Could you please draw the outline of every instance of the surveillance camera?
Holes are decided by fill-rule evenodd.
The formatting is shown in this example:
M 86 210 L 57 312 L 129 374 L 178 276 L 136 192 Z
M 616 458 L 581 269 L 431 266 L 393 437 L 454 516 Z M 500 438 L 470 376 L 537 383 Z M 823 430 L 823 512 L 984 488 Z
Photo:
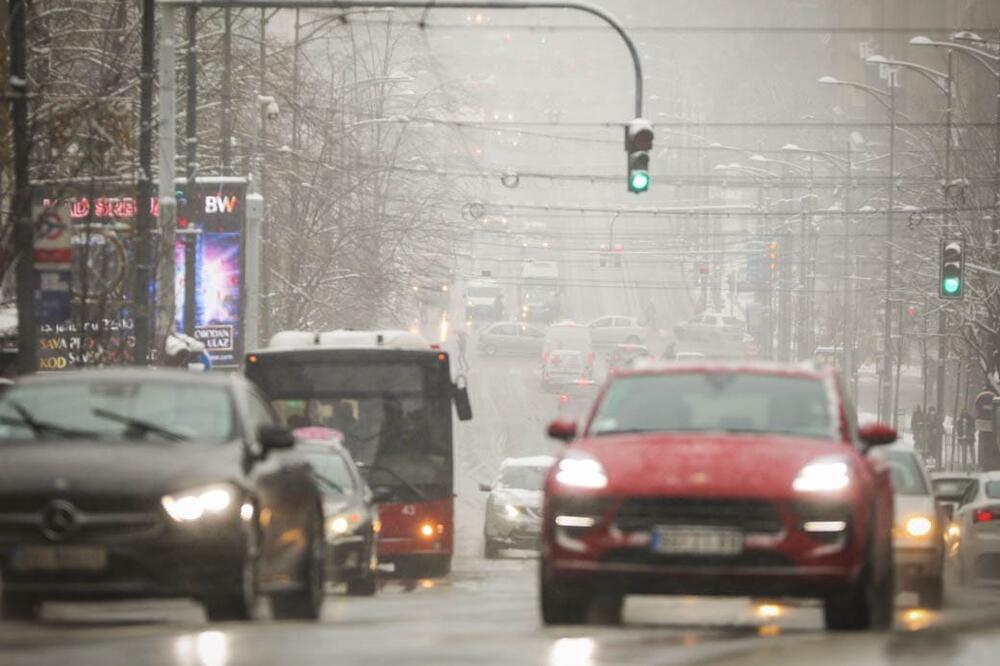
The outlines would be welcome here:
M 269 120 L 274 121 L 278 119 L 280 111 L 277 102 L 272 100 L 267 103 L 265 110 L 266 115 Z

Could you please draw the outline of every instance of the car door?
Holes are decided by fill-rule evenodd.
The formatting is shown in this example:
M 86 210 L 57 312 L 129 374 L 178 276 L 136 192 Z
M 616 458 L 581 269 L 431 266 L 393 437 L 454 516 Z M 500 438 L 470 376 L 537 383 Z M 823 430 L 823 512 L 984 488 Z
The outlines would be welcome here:
M 523 337 L 524 348 L 526 354 L 535 354 L 541 352 L 544 344 L 545 333 L 540 329 L 529 324 L 523 324 L 521 327 L 521 334 Z

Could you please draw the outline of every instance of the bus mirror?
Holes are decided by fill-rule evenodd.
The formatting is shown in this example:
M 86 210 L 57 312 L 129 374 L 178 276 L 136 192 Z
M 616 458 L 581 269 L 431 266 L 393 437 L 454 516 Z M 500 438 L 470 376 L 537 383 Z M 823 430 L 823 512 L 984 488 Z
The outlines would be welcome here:
M 452 394 L 455 407 L 459 420 L 466 421 L 473 419 L 472 410 L 467 388 L 467 384 L 464 375 L 459 375 L 453 385 Z

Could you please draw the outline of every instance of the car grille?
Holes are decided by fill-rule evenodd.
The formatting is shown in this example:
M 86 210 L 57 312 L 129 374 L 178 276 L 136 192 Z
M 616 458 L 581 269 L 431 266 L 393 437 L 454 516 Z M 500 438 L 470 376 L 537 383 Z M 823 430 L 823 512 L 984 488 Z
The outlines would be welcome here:
M 55 491 L 47 493 L 0 494 L 0 513 L 21 512 L 40 512 L 54 500 L 65 500 L 79 510 L 85 512 L 159 512 L 159 498 L 130 494 L 103 493 L 99 494 L 94 493 L 82 494 Z
M 603 558 L 607 563 L 656 565 L 686 567 L 711 567 L 715 566 L 736 567 L 785 568 L 794 566 L 793 561 L 778 552 L 747 550 L 740 554 L 728 556 L 696 555 L 668 555 L 656 553 L 648 549 L 622 548 L 608 551 Z
M 782 532 L 783 524 L 777 508 L 772 502 L 748 499 L 654 498 L 632 498 L 624 501 L 618 509 L 614 521 L 619 528 L 625 531 L 648 531 L 657 526 L 682 525 L 731 527 L 738 528 L 748 533 L 765 534 L 776 534 Z
M 42 539 L 57 541 L 99 542 L 122 540 L 145 535 L 157 529 L 161 522 L 161 515 L 155 503 L 135 496 L 123 497 L 99 496 L 69 497 L 62 495 L 24 495 L 19 497 L 9 496 L 0 496 L 0 539 L 7 541 L 36 541 Z M 50 512 L 57 505 L 73 514 L 70 523 L 59 529 L 53 529 Z

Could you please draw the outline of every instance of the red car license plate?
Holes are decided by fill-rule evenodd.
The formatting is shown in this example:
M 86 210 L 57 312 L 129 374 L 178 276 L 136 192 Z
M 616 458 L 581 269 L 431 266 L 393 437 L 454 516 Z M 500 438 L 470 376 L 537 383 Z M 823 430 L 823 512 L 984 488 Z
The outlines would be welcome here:
M 653 530 L 651 544 L 654 552 L 673 555 L 689 554 L 708 555 L 739 555 L 743 549 L 743 535 L 741 531 L 729 528 L 676 526 L 678 527 L 657 527 Z
M 11 562 L 12 568 L 18 571 L 43 571 L 47 572 L 58 571 L 98 571 L 106 568 L 108 560 L 106 547 L 99 545 L 30 545 L 18 547 L 14 550 Z

